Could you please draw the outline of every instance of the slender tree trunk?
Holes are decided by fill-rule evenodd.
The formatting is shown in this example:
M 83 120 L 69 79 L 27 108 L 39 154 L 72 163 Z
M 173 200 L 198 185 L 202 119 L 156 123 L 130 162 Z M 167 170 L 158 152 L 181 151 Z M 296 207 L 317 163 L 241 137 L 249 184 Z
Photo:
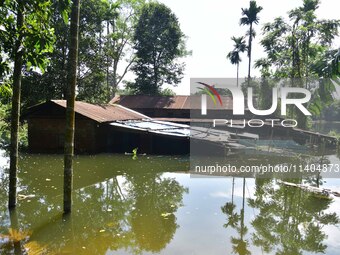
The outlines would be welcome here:
M 295 24 L 293 25 L 292 34 L 292 41 L 291 39 L 292 43 L 292 65 L 291 76 L 292 82 L 293 84 L 293 80 L 295 77 L 296 60 L 296 53 L 295 42 L 296 44 L 295 39 Z
M 112 61 L 113 61 L 113 65 L 112 78 L 113 79 L 112 84 L 112 91 L 110 100 L 114 97 L 118 86 L 117 81 L 117 70 L 119 58 L 118 53 L 117 55 L 115 54 Z M 115 34 L 116 30 L 116 23 L 114 18 L 111 25 L 112 34 Z M 111 46 L 114 52 L 118 52 L 116 44 L 116 38 L 115 40 L 112 40 L 111 44 L 112 44 Z
M 11 112 L 11 136 L 10 159 L 9 186 L 9 200 L 8 205 L 9 209 L 15 208 L 16 204 L 17 182 L 18 156 L 18 133 L 19 129 L 20 109 L 21 85 L 21 74 L 23 58 L 23 53 L 20 48 L 22 41 L 22 33 L 20 32 L 23 25 L 24 20 L 23 11 L 23 4 L 21 0 L 18 1 L 17 20 L 17 30 L 19 34 L 18 38 L 15 45 L 15 58 L 14 62 L 13 85 L 12 107 Z
M 234 196 L 234 189 L 235 181 L 235 177 L 233 177 L 232 180 L 232 204 L 234 204 L 234 200 L 233 202 Z
M 66 214 L 71 212 L 72 200 L 73 172 L 74 141 L 75 121 L 75 113 L 74 109 L 75 101 L 75 91 L 77 76 L 78 48 L 79 22 L 79 15 L 80 9 L 79 0 L 73 0 L 72 3 L 71 21 L 70 30 L 70 42 L 69 53 L 68 86 L 67 104 L 66 115 L 65 139 L 64 152 L 64 213 Z
M 242 202 L 241 217 L 241 230 L 242 228 L 241 235 L 241 240 L 243 240 L 244 230 L 244 222 L 245 206 L 245 176 L 243 179 L 243 198 Z
M 109 77 L 109 65 L 110 67 L 109 60 L 109 54 L 107 50 L 107 56 L 105 57 L 107 57 L 106 61 L 107 59 L 106 71 L 106 75 L 107 91 L 107 101 L 109 102 L 111 98 L 110 88 Z M 107 21 L 107 40 L 108 48 L 110 48 L 110 39 L 109 35 L 110 31 L 109 26 L 109 21 Z
M 250 25 L 249 34 L 250 32 L 249 37 L 248 54 L 249 61 L 248 66 L 248 87 L 250 86 L 251 72 L 251 57 L 252 51 L 251 53 L 252 49 L 252 22 Z
M 14 230 L 19 231 L 19 224 L 18 220 L 17 211 L 18 210 L 15 209 L 11 210 L 9 214 L 10 214 L 10 225 L 13 231 Z M 14 250 L 14 254 L 17 255 L 21 255 L 23 254 L 21 246 L 21 242 L 20 240 L 17 240 L 13 241 Z
M 64 74 L 65 74 L 67 69 L 65 68 L 67 63 L 67 55 L 66 51 L 67 51 L 66 47 L 63 47 L 62 50 L 62 61 L 61 65 L 62 75 L 61 79 L 62 85 L 62 89 L 61 93 L 62 99 L 66 99 L 67 93 L 67 82 L 66 78 Z
M 112 73 L 113 83 L 112 81 L 113 85 L 112 98 L 115 96 L 117 89 L 118 85 L 117 76 L 118 60 L 119 59 L 114 59 L 113 62 L 113 75 Z
M 237 87 L 239 87 L 239 63 L 237 63 Z
M 245 178 L 243 178 L 243 197 L 242 204 L 242 208 L 244 211 L 245 203 Z

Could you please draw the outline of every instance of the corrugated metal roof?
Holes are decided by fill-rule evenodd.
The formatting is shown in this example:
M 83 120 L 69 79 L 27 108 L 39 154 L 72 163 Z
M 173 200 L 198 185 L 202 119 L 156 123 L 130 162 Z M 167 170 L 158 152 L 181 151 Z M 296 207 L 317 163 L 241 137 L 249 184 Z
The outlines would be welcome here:
M 195 109 L 201 109 L 201 95 L 193 96 L 182 96 L 184 95 L 176 96 L 158 96 L 136 95 L 124 95 L 122 96 L 117 96 L 112 99 L 110 103 L 119 104 L 132 109 L 145 109 L 150 108 L 155 109 L 159 108 L 166 109 L 188 109 L 186 110 Z M 232 97 L 226 96 L 221 96 L 223 106 L 221 107 L 219 104 L 215 105 L 212 100 L 207 100 L 207 109 L 232 109 L 233 100 Z
M 158 121 L 150 119 L 149 120 L 145 120 L 141 121 L 137 120 L 119 121 L 110 123 L 110 125 L 118 127 L 137 130 L 145 132 L 154 133 L 162 135 L 174 136 L 185 137 L 189 137 L 190 135 L 190 126 L 181 124 L 177 124 L 169 122 L 159 121 Z
M 144 115 L 132 110 L 120 105 L 115 104 L 113 105 L 96 105 L 79 101 L 75 101 L 75 112 L 98 122 L 110 122 L 120 120 L 134 120 L 147 119 L 148 117 Z M 50 101 L 62 107 L 66 108 L 66 100 L 52 100 Z

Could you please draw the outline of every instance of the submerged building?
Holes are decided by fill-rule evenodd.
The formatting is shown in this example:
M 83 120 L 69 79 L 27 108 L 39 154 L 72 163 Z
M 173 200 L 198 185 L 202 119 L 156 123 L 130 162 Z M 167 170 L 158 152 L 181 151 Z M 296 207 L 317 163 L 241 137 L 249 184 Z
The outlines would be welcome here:
M 76 101 L 75 106 L 75 153 L 94 153 L 105 152 L 130 153 L 133 149 L 138 148 L 138 153 L 157 154 L 184 154 L 189 153 L 189 130 L 187 126 L 178 124 L 154 120 L 145 115 L 117 104 L 99 105 Z M 65 124 L 66 100 L 53 100 L 31 107 L 22 117 L 27 120 L 28 126 L 28 137 L 29 151 L 33 153 L 62 153 L 64 148 L 64 136 Z
M 201 113 L 201 95 L 194 95 L 188 96 L 184 95 L 166 96 L 135 95 L 134 95 L 117 95 L 109 102 L 112 104 L 118 104 L 141 113 L 158 120 L 189 124 L 191 120 L 195 119 L 198 120 L 204 118 Z M 214 118 L 230 118 L 235 117 L 233 114 L 233 100 L 231 96 L 221 96 L 221 105 L 215 103 L 211 100 L 207 100 L 208 114 L 210 118 L 214 115 Z M 245 117 L 251 117 L 251 113 L 246 109 Z M 201 120 L 202 123 L 207 121 Z

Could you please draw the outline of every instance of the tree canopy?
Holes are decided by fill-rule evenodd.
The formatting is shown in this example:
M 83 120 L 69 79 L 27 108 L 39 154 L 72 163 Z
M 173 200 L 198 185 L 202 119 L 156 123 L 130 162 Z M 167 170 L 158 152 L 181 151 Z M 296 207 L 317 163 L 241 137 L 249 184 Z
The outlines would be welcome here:
M 161 91 L 161 86 L 165 83 L 172 85 L 178 84 L 183 76 L 184 64 L 178 61 L 179 58 L 183 57 L 187 54 L 184 41 L 185 37 L 181 29 L 177 18 L 168 7 L 163 4 L 153 2 L 145 5 L 142 10 L 139 20 L 135 29 L 134 38 L 134 47 L 137 59 L 132 68 L 137 77 L 134 83 L 130 83 L 128 87 L 137 94 L 159 94 Z
M 106 102 L 112 97 L 118 86 L 123 80 L 135 59 L 132 47 L 133 43 L 132 39 L 135 25 L 139 16 L 139 11 L 145 0 L 122 0 L 116 1 L 106 0 L 102 1 L 88 0 L 81 0 L 80 25 L 79 55 L 77 81 L 77 100 L 82 100 L 93 103 L 101 103 Z M 68 36 L 69 24 L 65 22 L 61 10 L 62 1 L 54 1 L 51 7 L 53 10 L 51 24 L 55 31 L 56 39 L 53 52 L 49 54 L 50 63 L 45 73 L 41 73 L 34 70 L 25 73 L 23 84 L 23 100 L 26 107 L 46 100 L 55 99 L 64 99 L 66 95 L 67 54 L 69 50 L 68 41 Z

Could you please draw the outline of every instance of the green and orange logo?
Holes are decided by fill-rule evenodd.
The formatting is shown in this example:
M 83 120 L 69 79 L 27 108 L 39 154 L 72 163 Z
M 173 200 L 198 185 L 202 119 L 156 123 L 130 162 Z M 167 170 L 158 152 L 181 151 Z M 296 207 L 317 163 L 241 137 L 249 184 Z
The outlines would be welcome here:
M 215 96 L 216 96 L 221 106 L 223 105 L 220 94 L 217 91 L 214 87 L 205 83 L 201 82 L 197 82 L 197 83 L 202 85 L 205 87 L 196 87 L 205 94 L 209 95 L 212 100 L 214 103 L 215 106 L 217 104 Z

